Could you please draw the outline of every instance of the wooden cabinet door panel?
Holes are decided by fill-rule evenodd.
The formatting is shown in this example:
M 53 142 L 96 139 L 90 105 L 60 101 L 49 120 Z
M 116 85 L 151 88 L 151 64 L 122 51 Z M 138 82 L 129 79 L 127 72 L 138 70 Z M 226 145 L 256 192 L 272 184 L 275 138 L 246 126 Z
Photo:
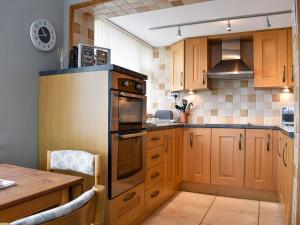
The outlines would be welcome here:
M 271 190 L 272 186 L 272 160 L 273 155 L 272 140 L 272 130 L 248 129 L 246 132 L 246 163 L 245 184 L 246 188 L 253 188 L 260 189 Z
M 174 188 L 175 184 L 175 131 L 174 129 L 170 129 L 165 131 L 165 146 L 164 165 L 164 180 L 166 192 L 167 194 Z
M 292 29 L 288 29 L 288 35 L 287 39 L 288 47 L 288 69 L 287 67 L 288 75 L 288 86 L 292 88 L 293 87 L 294 87 L 294 74 L 293 57 L 293 44 Z
M 207 80 L 208 58 L 208 42 L 207 37 L 202 37 L 198 38 L 192 38 L 185 40 L 185 89 L 191 89 L 195 90 L 200 89 L 207 89 L 207 85 L 208 79 Z
M 258 32 L 254 33 L 254 87 L 282 87 L 287 86 L 288 82 L 287 71 L 287 30 L 285 29 L 283 30 L 277 30 Z
M 184 131 L 184 145 L 185 147 L 183 161 L 184 159 L 184 180 L 186 181 L 198 183 L 205 183 L 210 184 L 210 168 L 211 154 L 210 156 L 211 148 L 211 129 L 207 128 L 192 128 Z
M 182 179 L 182 173 L 183 155 L 183 132 L 181 128 L 177 128 L 176 130 L 175 128 L 175 184 L 177 185 L 181 183 Z
M 245 149 L 244 144 L 245 134 L 245 130 L 241 129 L 212 129 L 212 137 L 211 176 L 211 183 L 218 185 L 225 185 L 229 186 L 242 187 L 244 183 L 244 161 Z
M 171 46 L 171 62 L 170 75 L 171 87 L 171 91 L 179 91 L 184 89 L 184 41 L 181 41 Z

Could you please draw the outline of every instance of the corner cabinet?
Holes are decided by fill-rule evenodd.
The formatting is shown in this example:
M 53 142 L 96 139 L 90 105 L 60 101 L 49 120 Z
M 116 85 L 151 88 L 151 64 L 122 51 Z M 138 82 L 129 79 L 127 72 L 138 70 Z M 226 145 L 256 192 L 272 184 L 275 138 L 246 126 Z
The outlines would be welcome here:
M 243 187 L 244 183 L 244 169 L 245 163 L 244 159 L 245 153 L 245 129 L 221 129 L 212 129 L 212 140 L 211 173 L 211 183 L 216 185 L 220 185 L 236 187 Z
M 272 87 L 276 88 L 284 87 L 288 87 L 288 29 L 284 29 L 280 30 L 275 30 L 256 32 L 254 34 L 254 87 L 264 88 L 265 87 Z
M 171 89 L 172 91 L 193 90 L 206 90 L 208 87 L 207 71 L 208 69 L 208 37 L 198 37 L 196 38 L 190 38 L 179 42 L 171 46 L 171 66 L 170 71 Z

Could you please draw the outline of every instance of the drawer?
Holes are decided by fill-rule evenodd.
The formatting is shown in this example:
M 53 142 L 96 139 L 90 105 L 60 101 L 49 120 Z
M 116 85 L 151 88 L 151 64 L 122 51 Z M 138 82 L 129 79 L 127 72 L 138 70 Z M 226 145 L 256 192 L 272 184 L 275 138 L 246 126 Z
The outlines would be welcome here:
M 145 205 L 145 196 L 144 183 L 132 189 L 131 189 L 123 194 L 110 201 L 110 224 L 115 225 L 129 225 L 140 216 L 144 213 Z
M 152 148 L 157 146 L 165 144 L 164 143 L 164 131 L 162 130 L 158 131 L 152 131 L 147 133 L 147 148 Z
M 147 170 L 146 175 L 146 180 L 145 189 L 147 189 L 163 180 L 164 178 L 164 168 L 163 164 L 156 166 L 151 168 Z
M 146 162 L 147 168 L 152 168 L 152 167 L 160 164 L 163 163 L 164 155 L 164 145 L 162 145 L 149 149 L 147 149 L 146 158 Z
M 145 192 L 145 209 L 147 210 L 154 206 L 155 206 L 162 202 L 164 198 L 164 184 L 165 183 L 161 182 L 155 185 Z

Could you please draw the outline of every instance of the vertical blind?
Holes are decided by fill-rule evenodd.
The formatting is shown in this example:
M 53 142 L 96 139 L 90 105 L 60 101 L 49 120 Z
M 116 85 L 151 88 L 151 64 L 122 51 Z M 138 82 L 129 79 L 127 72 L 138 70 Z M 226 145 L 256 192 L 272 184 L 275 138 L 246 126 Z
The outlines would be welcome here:
M 151 77 L 152 68 L 152 64 L 153 48 L 145 43 L 126 32 L 120 29 L 107 21 L 101 20 L 95 20 L 95 39 L 94 41 L 96 46 L 103 47 L 111 49 L 111 63 L 124 67 L 131 70 L 145 74 Z

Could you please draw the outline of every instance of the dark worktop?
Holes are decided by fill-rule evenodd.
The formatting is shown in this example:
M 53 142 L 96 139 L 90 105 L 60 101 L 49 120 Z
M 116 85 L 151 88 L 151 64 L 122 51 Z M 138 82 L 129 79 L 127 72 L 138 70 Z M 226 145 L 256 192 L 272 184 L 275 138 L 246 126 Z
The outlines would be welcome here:
M 104 71 L 112 71 L 117 72 L 135 77 L 143 80 L 147 80 L 147 76 L 143 74 L 127 69 L 123 67 L 118 66 L 113 64 L 109 64 L 105 65 L 93 66 L 88 67 L 74 68 L 65 69 L 61 70 L 56 70 L 42 71 L 38 74 L 41 76 L 60 75 L 64 74 L 81 73 L 85 72 Z
M 186 124 L 174 123 L 176 124 L 162 126 L 158 126 L 148 125 L 147 127 L 147 131 L 163 130 L 166 129 L 178 128 L 182 127 L 183 128 L 221 128 L 240 129 L 263 129 L 280 130 L 284 133 L 291 138 L 294 138 L 294 132 L 278 126 L 259 125 L 239 124 Z

